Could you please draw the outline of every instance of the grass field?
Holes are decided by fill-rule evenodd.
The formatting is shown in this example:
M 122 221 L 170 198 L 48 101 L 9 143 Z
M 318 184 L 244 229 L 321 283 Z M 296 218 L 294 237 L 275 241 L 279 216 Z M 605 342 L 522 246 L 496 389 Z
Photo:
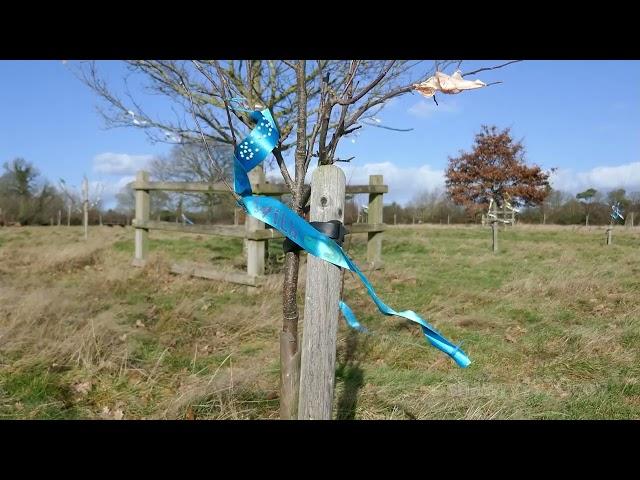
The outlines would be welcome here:
M 427 345 L 418 327 L 403 320 L 380 315 L 359 282 L 348 274 L 344 295 L 361 322 L 371 330 L 372 335 L 357 334 L 339 325 L 336 380 L 335 417 L 343 419 L 640 418 L 640 229 L 615 228 L 613 246 L 604 246 L 605 227 L 519 226 L 500 232 L 500 254 L 492 254 L 488 227 L 421 226 L 389 229 L 383 242 L 384 269 L 368 274 L 381 297 L 396 309 L 414 309 L 465 350 L 473 362 L 468 369 L 459 369 L 447 356 Z M 91 227 L 89 242 L 82 241 L 80 227 L 34 227 L 30 228 L 0 228 L 0 418 L 221 418 L 278 418 L 280 287 L 277 277 L 257 294 L 248 294 L 245 287 L 169 274 L 168 262 L 176 258 L 242 268 L 242 243 L 236 239 L 151 232 L 151 260 L 144 269 L 130 267 L 133 251 L 133 229 Z M 347 249 L 361 263 L 365 256 L 365 237 L 356 236 Z M 272 270 L 277 271 L 279 242 L 272 242 Z

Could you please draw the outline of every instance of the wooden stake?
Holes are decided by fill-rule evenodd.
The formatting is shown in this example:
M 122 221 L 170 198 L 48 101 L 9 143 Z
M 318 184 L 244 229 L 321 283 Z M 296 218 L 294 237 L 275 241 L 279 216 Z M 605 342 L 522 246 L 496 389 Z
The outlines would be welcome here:
M 262 276 L 265 272 L 265 252 L 266 240 L 252 240 L 246 239 L 247 271 L 248 275 L 255 275 Z M 259 165 L 249 172 L 249 178 L 252 188 L 256 185 L 260 185 L 264 183 L 265 177 L 263 167 Z M 248 233 L 258 230 L 264 229 L 264 223 L 247 214 L 245 221 L 245 228 Z
M 148 190 L 135 189 L 135 217 L 136 223 L 146 224 L 150 218 L 150 196 Z M 135 228 L 135 255 L 134 262 L 142 266 L 146 261 L 148 253 L 148 229 Z M 136 184 L 143 184 L 147 183 L 149 179 L 149 174 L 145 171 L 140 171 L 137 173 Z
M 382 264 L 381 253 L 383 232 L 368 232 L 367 253 L 367 261 L 372 269 L 379 268 Z M 383 223 L 383 194 L 379 193 L 371 193 L 369 196 L 369 202 L 367 216 L 367 223 L 372 224 L 379 224 Z M 369 180 L 369 185 L 383 185 L 383 175 L 370 175 Z
M 88 181 L 86 177 L 83 180 L 83 217 L 84 235 L 84 239 L 88 241 Z
M 498 251 L 498 227 L 497 220 L 496 222 L 495 220 L 491 222 L 492 232 L 492 240 L 493 238 L 492 249 L 493 253 L 497 253 Z
M 298 419 L 331 419 L 332 413 L 335 374 L 336 341 L 341 283 L 341 272 L 339 267 L 308 254 L 304 315 L 304 323 L 301 354 L 301 368 Z M 318 167 L 312 174 L 310 221 L 344 220 L 345 189 L 345 176 L 343 171 L 335 165 L 324 165 Z

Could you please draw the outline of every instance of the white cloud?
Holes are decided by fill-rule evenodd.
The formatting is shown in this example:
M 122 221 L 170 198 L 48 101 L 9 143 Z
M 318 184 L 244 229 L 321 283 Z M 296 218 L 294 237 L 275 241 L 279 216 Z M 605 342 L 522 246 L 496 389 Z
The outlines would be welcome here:
M 117 178 L 106 180 L 101 179 L 92 181 L 89 182 L 89 186 L 90 198 L 94 199 L 98 192 L 101 192 L 100 197 L 103 203 L 104 208 L 113 208 L 116 204 L 115 198 L 117 193 L 129 183 L 135 180 L 135 175 L 125 175 Z
M 640 162 L 633 162 L 616 166 L 606 166 L 596 167 L 590 170 L 579 172 L 575 172 L 571 169 L 559 169 L 551 176 L 550 181 L 553 188 L 573 193 L 576 193 L 592 187 L 598 190 L 605 191 L 618 188 L 625 188 L 628 192 L 640 190 Z
M 415 167 L 402 167 L 390 162 L 364 164 L 363 166 L 347 165 L 344 169 L 349 184 L 369 184 L 369 175 L 383 175 L 385 184 L 389 185 L 389 194 L 385 195 L 387 202 L 396 201 L 400 203 L 405 203 L 409 201 L 421 192 L 444 188 L 444 170 L 433 169 L 429 164 Z
M 93 168 L 95 172 L 112 175 L 134 175 L 137 171 L 146 167 L 149 162 L 153 157 L 152 155 L 133 155 L 122 153 L 116 153 L 106 152 L 95 156 L 93 160 Z
M 419 118 L 428 118 L 439 112 L 442 113 L 457 113 L 461 111 L 460 107 L 455 102 L 447 103 L 440 101 L 438 106 L 432 101 L 420 100 L 420 101 L 411 106 L 407 111 L 409 114 Z

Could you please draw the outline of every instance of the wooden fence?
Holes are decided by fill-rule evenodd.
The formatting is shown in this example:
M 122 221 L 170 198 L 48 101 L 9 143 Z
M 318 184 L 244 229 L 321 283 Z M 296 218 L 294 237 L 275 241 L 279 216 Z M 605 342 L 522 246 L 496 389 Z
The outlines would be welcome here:
M 136 266 L 144 266 L 148 256 L 149 230 L 160 230 L 242 238 L 246 240 L 246 272 L 217 270 L 208 264 L 175 263 L 170 266 L 172 272 L 257 287 L 266 279 L 265 270 L 265 250 L 270 239 L 284 239 L 283 235 L 275 229 L 265 227 L 264 223 L 247 215 L 244 225 L 185 225 L 180 223 L 163 221 L 154 221 L 150 219 L 150 191 L 213 193 L 229 193 L 224 184 L 177 182 L 150 182 L 148 172 L 139 171 L 134 185 L 135 195 L 135 218 L 132 223 L 135 228 L 135 255 L 132 264 Z M 388 192 L 388 186 L 383 185 L 383 175 L 371 175 L 369 185 L 352 185 L 346 187 L 346 194 L 369 193 L 368 223 L 351 224 L 346 226 L 350 234 L 367 233 L 368 237 L 367 252 L 367 268 L 377 269 L 383 265 L 381 256 L 382 234 L 386 227 L 383 223 L 383 194 Z M 254 194 L 260 195 L 279 196 L 289 193 L 287 186 L 267 183 L 262 168 L 258 167 L 250 172 L 249 177 Z

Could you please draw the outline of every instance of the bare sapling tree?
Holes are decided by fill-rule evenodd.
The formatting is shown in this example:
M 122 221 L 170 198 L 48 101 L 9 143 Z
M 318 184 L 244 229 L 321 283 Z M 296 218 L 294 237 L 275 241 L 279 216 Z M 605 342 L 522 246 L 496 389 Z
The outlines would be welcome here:
M 68 209 L 68 223 L 70 226 L 70 221 L 71 211 L 82 215 L 84 211 L 84 192 L 74 186 L 69 186 L 64 179 L 60 178 L 58 184 L 59 188 L 63 195 Z M 85 175 L 82 182 L 87 182 L 87 209 L 97 209 L 99 215 L 101 215 L 102 197 L 104 192 L 105 186 L 102 182 L 88 182 Z
M 151 175 L 163 181 L 201 182 L 212 183 L 218 182 L 221 176 L 229 180 L 232 178 L 233 164 L 233 152 L 230 145 L 217 142 L 210 142 L 208 151 L 202 144 L 202 139 L 194 143 L 182 143 L 174 146 L 167 155 L 160 156 L 151 161 L 150 166 Z M 234 209 L 229 195 L 214 193 L 181 193 L 173 195 L 176 207 L 180 212 L 192 206 L 198 209 L 204 208 L 207 213 L 208 222 L 213 224 L 215 207 L 220 206 L 230 212 Z
M 147 115 L 128 90 L 119 96 L 99 75 L 95 64 L 89 63 L 78 70 L 79 77 L 105 101 L 106 108 L 101 111 L 108 126 L 132 126 L 144 130 L 153 142 L 193 142 L 201 139 L 205 144 L 215 142 L 235 146 L 245 132 L 253 127 L 253 122 L 245 110 L 268 108 L 272 113 L 281 138 L 273 151 L 273 156 L 291 196 L 290 206 L 298 215 L 303 215 L 310 197 L 310 188 L 304 184 L 312 160 L 321 166 L 351 160 L 338 158 L 338 149 L 341 139 L 355 134 L 364 127 L 372 126 L 396 130 L 402 129 L 380 124 L 376 117 L 390 100 L 413 92 L 417 83 L 451 67 L 459 68 L 462 61 L 427 61 L 362 60 L 340 61 L 323 60 L 265 61 L 256 60 L 238 61 L 197 60 L 191 61 L 130 61 L 128 66 L 132 74 L 142 75 L 152 92 L 166 96 L 183 111 L 191 113 L 191 121 L 176 112 L 174 120 L 162 119 Z M 293 368 L 299 355 L 298 346 L 299 309 L 297 296 L 300 252 L 290 252 L 285 255 L 283 289 L 283 317 L 281 339 L 281 378 Z M 296 418 L 298 380 L 281 383 L 281 418 Z M 514 62 L 507 62 L 496 66 L 477 69 L 465 75 L 503 67 Z M 293 161 L 293 172 L 285 163 L 285 154 Z

